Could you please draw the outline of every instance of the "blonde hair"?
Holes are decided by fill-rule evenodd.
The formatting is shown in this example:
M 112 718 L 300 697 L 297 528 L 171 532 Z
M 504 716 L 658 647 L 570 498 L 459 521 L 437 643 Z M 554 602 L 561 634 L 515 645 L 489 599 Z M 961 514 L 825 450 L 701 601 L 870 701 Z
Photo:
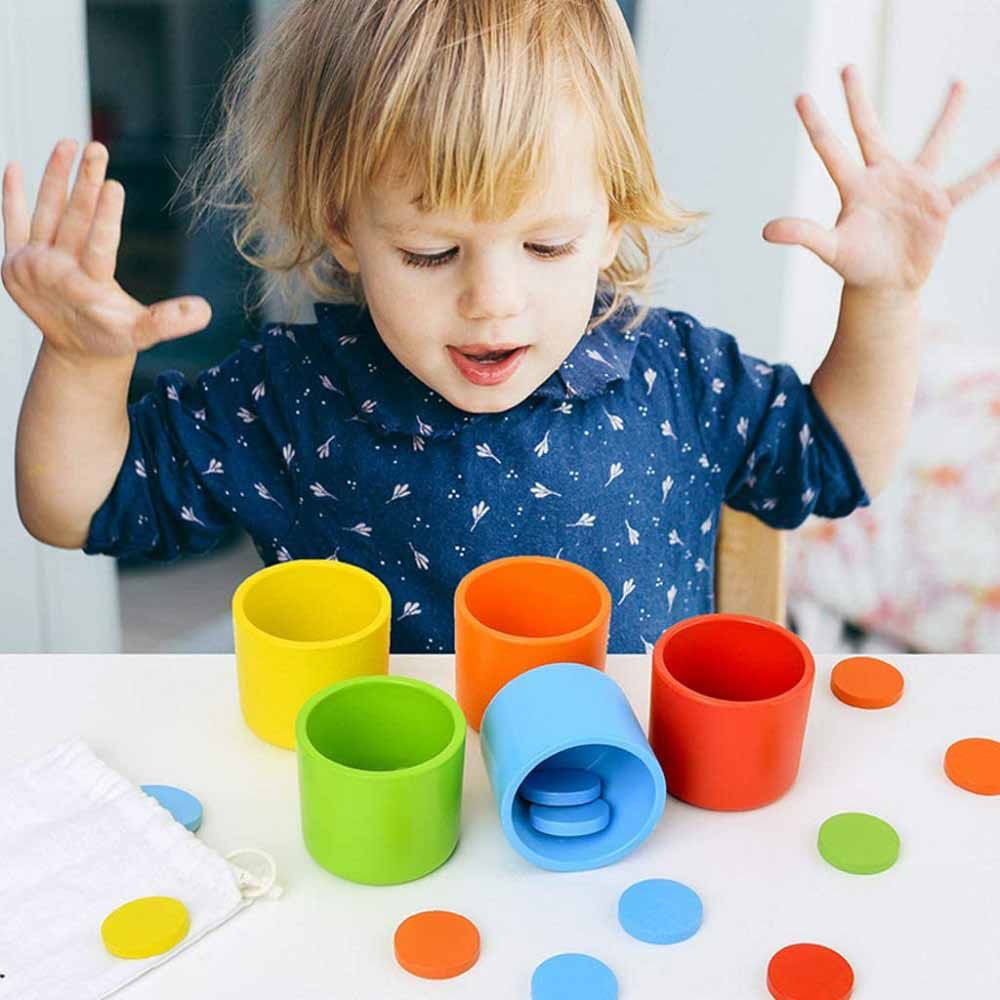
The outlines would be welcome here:
M 302 284 L 322 301 L 365 303 L 359 276 L 343 270 L 329 249 L 330 235 L 345 232 L 349 204 L 398 155 L 420 185 L 419 210 L 472 212 L 476 218 L 504 219 L 516 210 L 543 161 L 554 103 L 568 87 L 594 125 L 598 173 L 608 195 L 610 219 L 624 223 L 616 259 L 600 273 L 598 286 L 609 306 L 590 327 L 614 314 L 632 292 L 646 292 L 653 266 L 645 227 L 662 233 L 682 233 L 708 212 L 688 212 L 660 192 L 647 139 L 636 54 L 627 25 L 615 0 L 293 0 L 269 32 L 259 37 L 233 64 L 221 91 L 222 125 L 192 162 L 177 191 L 192 190 L 192 228 L 211 209 L 234 213 L 233 241 L 241 257 L 264 272 L 257 307 L 277 291 L 286 304 L 299 308 Z M 628 326 L 641 322 L 649 308 L 646 304 Z

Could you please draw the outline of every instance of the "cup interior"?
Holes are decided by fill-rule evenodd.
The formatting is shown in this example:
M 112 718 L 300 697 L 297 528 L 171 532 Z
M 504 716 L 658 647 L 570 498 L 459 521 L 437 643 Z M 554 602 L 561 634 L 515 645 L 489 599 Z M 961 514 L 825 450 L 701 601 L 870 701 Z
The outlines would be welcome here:
M 416 687 L 397 683 L 387 677 L 376 677 L 361 683 L 348 682 L 338 686 L 313 706 L 306 721 L 306 736 L 312 746 L 331 762 L 360 771 L 383 772 L 413 768 L 438 756 L 452 742 L 456 729 L 455 717 L 442 702 L 431 693 Z
M 335 563 L 324 564 L 305 560 L 297 560 L 283 565 L 281 573 L 263 573 L 247 587 L 243 600 L 243 608 L 249 622 L 262 631 L 280 639 L 301 642 L 318 642 L 342 640 L 357 634 L 372 626 L 384 612 L 385 596 L 375 581 L 360 573 L 346 572 Z
M 677 631 L 662 645 L 660 662 L 665 670 L 684 686 L 697 693 L 715 699 L 738 702 L 754 701 L 774 698 L 794 688 L 805 675 L 807 664 L 803 651 L 790 633 L 766 623 L 709 616 Z
M 465 592 L 465 605 L 471 616 L 483 625 L 500 632 L 526 638 L 549 638 L 575 632 L 591 625 L 601 614 L 603 602 L 599 584 L 585 569 L 563 561 L 545 562 L 530 560 L 511 560 L 488 568 L 471 580 Z
M 602 832 L 576 837 L 553 836 L 536 831 L 530 821 L 528 803 L 516 794 L 511 807 L 511 820 L 514 831 L 524 845 L 541 857 L 553 861 L 588 865 L 619 852 L 647 831 L 656 801 L 656 785 L 647 765 L 632 753 L 617 747 L 599 744 L 587 744 L 565 750 L 541 762 L 537 768 L 567 768 L 588 770 L 599 775 L 602 781 L 602 796 L 609 804 L 611 816 L 609 824 Z

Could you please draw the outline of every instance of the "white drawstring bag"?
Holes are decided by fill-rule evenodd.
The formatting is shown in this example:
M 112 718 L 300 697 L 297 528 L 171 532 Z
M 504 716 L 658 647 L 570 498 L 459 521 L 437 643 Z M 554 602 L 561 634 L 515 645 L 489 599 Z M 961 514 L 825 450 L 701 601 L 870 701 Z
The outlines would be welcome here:
M 100 760 L 85 742 L 77 738 L 59 744 L 41 756 L 0 774 L 0 976 L 0 996 L 7 1000 L 95 1000 L 109 996 L 195 942 L 264 895 L 274 899 L 281 895 L 272 858 L 257 849 L 238 850 L 224 858 L 175 820 L 162 805 Z M 177 946 L 160 956 L 137 960 L 115 958 L 105 948 L 100 931 L 104 919 L 119 906 L 145 896 L 170 896 L 182 902 L 190 913 L 190 931 Z M 262 878 L 228 859 L 246 853 L 262 855 L 269 863 L 269 875 Z

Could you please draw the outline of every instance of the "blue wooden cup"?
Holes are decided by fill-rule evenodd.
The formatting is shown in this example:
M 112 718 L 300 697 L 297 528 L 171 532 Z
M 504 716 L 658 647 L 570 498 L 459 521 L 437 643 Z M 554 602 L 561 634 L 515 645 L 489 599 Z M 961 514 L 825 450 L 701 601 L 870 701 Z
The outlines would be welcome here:
M 615 681 L 599 670 L 576 663 L 554 663 L 534 668 L 508 682 L 490 701 L 482 720 L 481 747 L 505 836 L 518 853 L 541 868 L 557 871 L 580 871 L 609 865 L 630 853 L 646 839 L 660 819 L 667 801 L 664 774 L 626 697 Z M 529 815 L 530 803 L 517 794 L 523 782 L 537 768 L 566 768 L 592 771 L 602 779 L 602 794 L 612 810 L 609 824 L 602 831 L 584 836 L 555 836 L 535 830 Z

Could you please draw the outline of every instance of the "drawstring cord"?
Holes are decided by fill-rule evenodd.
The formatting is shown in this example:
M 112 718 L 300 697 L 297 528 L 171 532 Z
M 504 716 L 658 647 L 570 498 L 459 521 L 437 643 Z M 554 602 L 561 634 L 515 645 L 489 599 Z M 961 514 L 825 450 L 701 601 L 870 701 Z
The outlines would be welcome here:
M 260 897 L 265 897 L 269 899 L 279 899 L 285 890 L 277 883 L 277 867 L 274 858 L 266 851 L 256 848 L 240 848 L 225 855 L 225 860 L 229 861 L 233 858 L 240 855 L 253 855 L 265 860 L 269 868 L 268 875 L 262 879 L 250 871 L 234 864 L 239 873 L 239 888 L 243 899 L 254 899 Z

